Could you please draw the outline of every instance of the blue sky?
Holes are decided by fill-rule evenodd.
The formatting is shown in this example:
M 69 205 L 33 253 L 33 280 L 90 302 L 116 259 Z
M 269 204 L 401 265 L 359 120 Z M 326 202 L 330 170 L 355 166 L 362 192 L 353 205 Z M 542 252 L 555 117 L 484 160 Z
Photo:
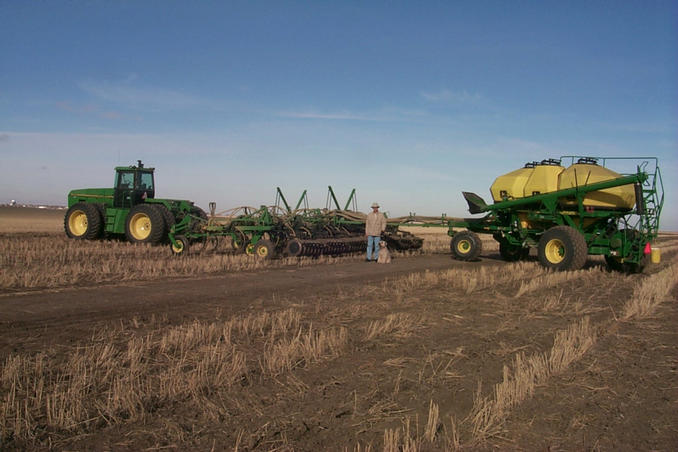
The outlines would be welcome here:
M 210 200 L 220 208 L 273 203 L 278 185 L 291 200 L 308 188 L 312 206 L 324 207 L 328 184 L 344 199 L 355 186 L 361 211 L 376 199 L 390 214 L 468 215 L 460 191 L 474 191 L 489 200 L 489 188 L 495 177 L 535 160 L 569 154 L 604 156 L 658 156 L 661 164 L 668 199 L 662 219 L 663 229 L 678 230 L 678 209 L 675 202 L 678 153 L 678 3 L 674 1 L 526 2 L 349 2 L 263 2 L 81 1 L 27 2 L 0 0 L 0 201 L 64 204 L 69 188 L 112 186 L 112 167 L 142 160 L 156 168 L 157 196 L 192 199 L 205 208 Z

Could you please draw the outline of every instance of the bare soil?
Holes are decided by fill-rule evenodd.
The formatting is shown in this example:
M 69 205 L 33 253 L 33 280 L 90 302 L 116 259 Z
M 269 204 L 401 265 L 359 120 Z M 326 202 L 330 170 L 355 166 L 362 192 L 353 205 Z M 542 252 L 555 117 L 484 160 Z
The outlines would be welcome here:
M 564 282 L 548 283 L 515 298 L 520 285 L 540 277 L 538 265 L 516 280 L 510 278 L 517 266 L 501 261 L 495 251 L 486 251 L 478 262 L 460 262 L 441 254 L 400 257 L 388 266 L 364 262 L 362 258 L 330 265 L 277 268 L 212 276 L 0 294 L 0 359 L 51 350 L 53 355 L 66 354 L 91 342 L 98 331 L 118 329 L 138 338 L 150 331 L 198 322 L 213 322 L 248 314 L 293 309 L 300 312 L 304 323 L 318 328 L 343 327 L 349 331 L 349 340 L 342 352 L 315 362 L 307 362 L 274 377 L 253 371 L 237 385 L 221 387 L 203 397 L 216 407 L 208 417 L 206 408 L 189 399 L 160 403 L 141 421 L 112 423 L 98 422 L 70 432 L 46 431 L 29 440 L 3 436 L 0 449 L 121 450 L 381 450 L 395 445 L 404 450 L 448 450 L 455 448 L 481 450 L 678 450 L 678 294 L 675 287 L 651 317 L 624 321 L 620 316 L 636 285 L 676 260 L 673 252 L 663 254 L 663 263 L 644 274 L 627 276 L 606 271 L 596 259 Z M 507 412 L 498 430 L 480 439 L 468 418 L 478 397 L 492 397 L 494 388 L 518 355 L 529 356 L 547 352 L 553 346 L 555 334 L 588 317 L 596 333 L 595 344 L 561 374 L 553 375 Z M 461 278 L 496 278 L 496 282 L 467 290 L 450 280 L 420 279 L 447 270 Z M 366 334 L 371 326 L 396 314 L 407 321 L 373 337 Z M 426 433 L 433 402 L 440 410 L 429 437 Z M 386 436 L 398 431 L 398 441 Z

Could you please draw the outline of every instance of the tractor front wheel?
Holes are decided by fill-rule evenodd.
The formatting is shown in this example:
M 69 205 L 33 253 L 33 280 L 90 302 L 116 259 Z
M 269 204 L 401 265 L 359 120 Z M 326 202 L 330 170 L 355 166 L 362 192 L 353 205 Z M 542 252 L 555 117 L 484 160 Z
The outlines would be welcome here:
M 588 248 L 584 237 L 580 232 L 573 228 L 568 226 L 554 226 L 546 231 L 540 239 L 538 247 L 538 254 L 541 265 L 547 268 L 557 270 L 577 270 L 583 267 L 586 261 L 588 253 Z
M 64 223 L 65 232 L 69 238 L 93 240 L 98 238 L 102 235 L 103 229 L 103 218 L 97 206 L 93 204 L 83 203 L 77 203 L 69 208 L 65 216 Z
M 477 259 L 482 250 L 482 242 L 480 238 L 476 233 L 469 231 L 462 231 L 454 234 L 451 240 L 450 246 L 453 256 L 457 259 L 465 261 L 471 261 Z
M 145 243 L 156 244 L 162 241 L 166 228 L 162 213 L 151 205 L 145 204 L 140 204 L 133 207 L 128 214 L 126 221 L 126 236 L 128 240 L 133 243 Z

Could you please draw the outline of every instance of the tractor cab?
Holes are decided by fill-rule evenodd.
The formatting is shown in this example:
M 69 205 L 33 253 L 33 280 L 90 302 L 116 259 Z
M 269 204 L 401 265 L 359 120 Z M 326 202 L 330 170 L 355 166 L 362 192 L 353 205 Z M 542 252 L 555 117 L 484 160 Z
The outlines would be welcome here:
M 121 167 L 116 167 L 116 176 L 114 186 L 114 207 L 121 208 L 129 208 L 135 205 L 142 203 L 147 199 L 154 197 L 154 168 L 144 168 L 143 163 L 139 159 L 137 166 Z

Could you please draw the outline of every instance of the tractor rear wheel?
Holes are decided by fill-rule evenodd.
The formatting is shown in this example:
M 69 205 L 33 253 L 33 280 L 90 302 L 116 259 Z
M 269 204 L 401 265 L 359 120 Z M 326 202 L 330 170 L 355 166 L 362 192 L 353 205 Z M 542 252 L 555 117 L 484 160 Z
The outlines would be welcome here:
M 273 244 L 270 240 L 262 239 L 257 242 L 254 248 L 254 253 L 257 258 L 264 259 L 272 259 L 275 254 L 275 248 Z
M 477 259 L 482 250 L 482 242 L 480 238 L 476 233 L 469 231 L 462 231 L 454 234 L 451 240 L 450 246 L 453 256 L 457 259 L 465 261 L 471 261 Z
M 174 225 L 176 221 L 174 214 L 164 205 L 160 204 L 153 204 L 152 206 L 159 211 L 163 218 L 164 222 L 164 226 L 165 226 L 163 234 L 163 240 L 166 240 L 168 238 L 168 234 L 170 230 Z
M 525 248 L 520 246 L 513 245 L 502 239 L 499 243 L 499 251 L 502 259 L 509 262 L 513 262 L 525 259 L 529 254 L 529 248 Z
M 101 237 L 103 230 L 103 217 L 96 205 L 87 203 L 77 203 L 69 208 L 65 216 L 64 223 L 65 232 L 69 238 L 93 240 Z
M 588 248 L 584 237 L 580 232 L 573 228 L 568 226 L 554 226 L 546 231 L 542 236 L 539 242 L 538 249 L 538 254 L 541 265 L 547 268 L 557 270 L 578 270 L 585 264 L 588 254 Z
M 160 242 L 163 238 L 166 228 L 165 222 L 160 211 L 149 204 L 140 204 L 133 207 L 127 216 L 125 228 L 127 240 L 133 243 L 145 243 L 156 244 Z

